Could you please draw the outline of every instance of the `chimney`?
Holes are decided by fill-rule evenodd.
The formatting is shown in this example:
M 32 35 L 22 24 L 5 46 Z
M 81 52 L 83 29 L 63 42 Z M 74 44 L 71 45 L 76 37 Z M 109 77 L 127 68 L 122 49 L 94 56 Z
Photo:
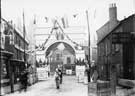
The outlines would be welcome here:
M 112 21 L 117 21 L 117 8 L 115 3 L 111 3 L 113 4 L 110 4 L 109 9 L 109 20 Z

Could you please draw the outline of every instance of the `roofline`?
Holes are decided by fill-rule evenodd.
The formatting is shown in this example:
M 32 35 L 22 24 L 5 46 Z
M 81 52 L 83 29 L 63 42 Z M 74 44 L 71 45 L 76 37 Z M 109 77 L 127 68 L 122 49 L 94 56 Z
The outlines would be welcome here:
M 105 36 L 99 41 L 98 40 L 97 45 L 101 42 L 109 35 L 119 26 L 121 22 L 118 22 L 118 25 L 113 28 L 115 29 L 113 29 Z
M 30 42 L 25 39 L 25 41 L 22 35 L 21 37 L 21 34 L 19 34 L 17 29 L 13 28 L 13 26 L 8 23 L 9 22 L 4 19 L 4 18 L 0 18 L 5 22 L 6 22 L 7 25 L 11 28 L 15 30 L 15 31 L 25 42 L 26 43 L 29 45 L 30 44 L 27 42 Z
M 97 41 L 97 45 L 100 43 L 109 35 L 117 28 L 126 20 L 133 16 L 135 17 L 135 14 L 133 14 L 128 17 L 118 22 L 118 25 L 111 30 L 105 37 L 98 42 Z

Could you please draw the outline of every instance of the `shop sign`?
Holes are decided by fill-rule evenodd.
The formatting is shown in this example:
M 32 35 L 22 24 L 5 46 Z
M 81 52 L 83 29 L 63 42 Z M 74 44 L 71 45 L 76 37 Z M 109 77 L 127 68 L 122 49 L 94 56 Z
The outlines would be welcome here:
M 134 35 L 130 33 L 132 32 L 119 32 L 117 33 L 112 33 L 112 43 L 115 44 L 119 44 L 130 43 L 134 43 L 135 42 L 135 38 L 133 38 Z

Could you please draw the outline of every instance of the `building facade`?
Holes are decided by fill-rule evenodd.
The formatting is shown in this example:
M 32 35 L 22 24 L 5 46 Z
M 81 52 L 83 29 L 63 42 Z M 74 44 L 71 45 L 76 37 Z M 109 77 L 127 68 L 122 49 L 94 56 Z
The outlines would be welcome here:
M 26 67 L 25 60 L 27 63 L 27 59 L 29 56 L 26 51 L 23 50 L 28 50 L 28 48 L 29 44 L 27 39 L 24 40 L 24 37 L 22 33 L 13 26 L 12 22 L 9 22 L 2 18 L 1 20 L 2 24 L 1 23 L 2 28 L 1 32 L 2 36 L 1 34 L 2 41 L 1 46 L 2 44 L 1 49 L 1 80 L 1 94 L 3 94 L 13 92 L 16 90 L 18 90 L 20 88 L 19 85 L 19 76 L 22 70 L 23 71 Z M 16 87 L 17 86 L 19 87 Z
M 115 4 L 110 6 L 109 11 L 110 20 L 103 26 L 98 30 L 97 29 L 98 39 L 98 44 L 97 42 L 98 48 L 98 66 L 99 76 L 101 80 L 107 80 L 111 81 L 113 77 L 114 77 L 117 83 L 118 83 L 120 79 L 133 80 L 135 80 L 135 42 L 134 34 L 135 32 L 135 14 L 132 15 L 120 21 L 117 20 L 117 8 Z M 114 34 L 116 34 L 116 37 L 114 37 Z M 117 39 L 118 34 L 120 34 L 118 38 Z M 127 35 L 124 35 L 125 34 Z
M 108 36 L 109 33 L 118 25 L 119 21 L 117 19 L 117 7 L 115 5 L 111 5 L 109 9 L 109 21 L 100 28 L 97 31 L 98 39 L 97 43 L 98 49 L 97 47 L 98 51 L 98 61 L 99 73 L 100 79 L 105 80 L 109 79 L 110 77 L 109 71 L 110 69 L 109 70 L 111 63 L 111 56 L 112 52 L 111 47 L 112 45 L 111 40 L 111 36 Z

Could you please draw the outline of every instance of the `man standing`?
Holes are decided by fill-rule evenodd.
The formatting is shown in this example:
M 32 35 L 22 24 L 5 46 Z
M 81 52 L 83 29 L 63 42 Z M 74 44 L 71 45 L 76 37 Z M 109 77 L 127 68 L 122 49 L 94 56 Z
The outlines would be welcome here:
M 29 71 L 25 70 L 21 73 L 20 78 L 21 86 L 21 90 L 23 87 L 24 91 L 27 91 L 28 79 L 28 72 Z
M 60 74 L 60 84 L 62 84 L 63 75 L 62 70 L 62 68 L 59 64 L 58 66 L 58 70 Z

